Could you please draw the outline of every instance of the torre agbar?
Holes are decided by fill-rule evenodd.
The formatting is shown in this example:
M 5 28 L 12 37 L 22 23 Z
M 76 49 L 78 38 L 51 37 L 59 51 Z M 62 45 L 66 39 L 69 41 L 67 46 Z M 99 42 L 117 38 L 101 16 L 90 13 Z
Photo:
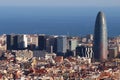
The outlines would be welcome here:
M 108 39 L 107 32 L 106 19 L 104 13 L 100 11 L 97 16 L 95 24 L 94 35 L 93 52 L 94 50 L 94 60 L 97 61 L 103 61 L 107 60 L 108 51 L 108 47 L 107 44 L 108 46 L 107 37 Z

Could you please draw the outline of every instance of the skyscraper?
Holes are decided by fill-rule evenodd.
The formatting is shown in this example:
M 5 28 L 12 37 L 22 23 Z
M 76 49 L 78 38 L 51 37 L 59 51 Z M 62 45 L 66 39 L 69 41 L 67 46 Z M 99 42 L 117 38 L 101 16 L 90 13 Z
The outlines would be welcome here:
M 17 35 L 18 40 L 17 41 L 18 45 L 18 49 L 21 49 L 19 50 L 27 48 L 27 35 L 23 34 L 23 35 L 18 34 L 20 35 Z
M 67 49 L 67 37 L 65 36 L 59 36 L 61 37 L 57 37 L 57 52 L 60 53 L 66 53 Z
M 7 35 L 7 50 L 17 50 L 18 46 L 17 41 L 18 40 L 16 35 L 12 34 L 13 35 Z
M 107 32 L 106 21 L 105 16 L 103 12 L 99 12 L 97 16 L 95 25 L 94 36 L 94 43 L 93 47 L 94 55 L 94 59 L 98 61 L 102 61 L 107 60 L 108 50 L 107 46 L 108 48 L 107 44 L 108 46 L 107 39 Z
M 38 46 L 39 50 L 46 50 L 46 44 L 47 36 L 45 35 L 39 35 L 38 38 Z

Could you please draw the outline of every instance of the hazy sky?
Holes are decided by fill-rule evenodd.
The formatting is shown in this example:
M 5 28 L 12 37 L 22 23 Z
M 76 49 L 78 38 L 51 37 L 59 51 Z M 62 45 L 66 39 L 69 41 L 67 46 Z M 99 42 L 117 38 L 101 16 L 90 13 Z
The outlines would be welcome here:
M 88 7 L 86 6 L 90 7 L 89 6 L 97 7 L 95 6 L 100 7 L 116 7 L 120 6 L 120 0 L 0 0 L 0 6 L 54 6 L 52 7 L 56 6 L 61 7 L 66 7 L 64 6 L 69 7 L 82 7 L 80 6 L 84 7 Z
M 117 35 L 119 34 L 120 26 L 119 28 L 120 22 L 120 9 L 119 11 L 120 5 L 120 0 L 0 0 L 0 34 L 7 33 L 38 33 L 57 34 L 66 34 L 66 32 L 70 32 L 72 34 L 85 34 L 92 33 L 94 29 L 95 19 L 98 12 L 98 11 L 102 11 L 105 13 L 108 27 L 108 31 L 112 34 L 110 35 Z M 69 26 L 69 31 L 68 29 Z

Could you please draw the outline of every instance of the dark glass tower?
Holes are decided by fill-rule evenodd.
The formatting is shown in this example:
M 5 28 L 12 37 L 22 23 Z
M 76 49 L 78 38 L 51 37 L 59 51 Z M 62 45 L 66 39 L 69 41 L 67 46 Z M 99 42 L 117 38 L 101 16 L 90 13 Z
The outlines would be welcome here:
M 94 55 L 94 59 L 98 61 L 102 61 L 107 60 L 108 50 L 107 44 L 108 46 L 107 39 L 107 32 L 106 21 L 105 16 L 103 12 L 99 12 L 97 16 L 95 25 L 94 36 L 94 42 L 93 47 Z
M 16 35 L 7 35 L 7 50 L 17 50 L 18 49 L 18 45 L 17 40 L 18 40 Z
M 46 50 L 46 41 L 47 39 L 45 35 L 39 35 L 38 38 L 38 46 L 39 50 Z

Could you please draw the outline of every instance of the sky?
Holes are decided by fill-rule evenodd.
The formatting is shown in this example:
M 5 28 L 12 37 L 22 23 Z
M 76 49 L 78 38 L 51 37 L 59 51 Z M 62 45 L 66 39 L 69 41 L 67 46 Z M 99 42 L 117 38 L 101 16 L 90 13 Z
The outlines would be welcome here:
M 120 0 L 0 0 L 0 34 L 6 33 L 10 34 L 11 33 L 36 33 L 55 34 L 65 34 L 68 32 L 72 34 L 86 34 L 93 33 L 94 29 L 95 22 L 96 16 L 99 11 L 103 11 L 105 14 L 107 22 L 108 31 L 112 36 L 117 35 L 119 35 L 120 33 L 119 34 L 120 26 L 119 28 L 120 22 Z
M 56 7 L 54 6 L 59 7 L 88 7 L 86 6 L 90 7 L 88 6 L 99 7 L 116 7 L 120 6 L 120 0 L 0 0 L 0 6 L 40 6 L 44 7 L 48 6 L 51 7 L 49 6 Z

